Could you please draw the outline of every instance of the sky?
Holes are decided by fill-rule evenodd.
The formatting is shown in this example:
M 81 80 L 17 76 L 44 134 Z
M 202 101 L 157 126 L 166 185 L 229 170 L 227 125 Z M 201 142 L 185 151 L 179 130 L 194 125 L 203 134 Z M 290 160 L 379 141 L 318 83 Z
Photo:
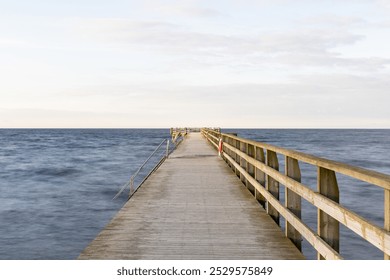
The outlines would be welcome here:
M 201 127 L 205 126 L 239 128 L 390 128 L 390 0 L 309 0 L 210 0 L 206 1 L 182 0 L 66 0 L 0 0 L 0 128 L 151 128 L 185 126 Z

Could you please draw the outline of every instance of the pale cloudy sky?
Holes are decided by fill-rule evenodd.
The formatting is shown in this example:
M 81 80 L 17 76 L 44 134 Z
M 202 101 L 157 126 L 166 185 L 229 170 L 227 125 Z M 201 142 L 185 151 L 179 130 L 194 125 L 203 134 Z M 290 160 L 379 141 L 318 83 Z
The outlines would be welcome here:
M 382 0 L 271 0 L 211 0 L 205 1 L 165 0 L 13 0 L 0 0 L 0 127 L 150 127 L 195 126 L 296 128 L 349 127 L 390 128 L 390 1 Z

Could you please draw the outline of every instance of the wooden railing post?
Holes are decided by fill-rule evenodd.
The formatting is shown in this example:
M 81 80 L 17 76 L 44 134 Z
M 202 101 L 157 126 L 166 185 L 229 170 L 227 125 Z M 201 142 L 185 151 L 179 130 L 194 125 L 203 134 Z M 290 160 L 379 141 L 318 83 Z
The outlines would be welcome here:
M 240 142 L 239 140 L 235 140 L 235 145 L 236 149 L 240 150 Z M 240 157 L 236 152 L 235 158 L 236 164 L 237 162 L 240 166 Z M 240 173 L 238 169 L 235 170 L 236 176 L 240 177 Z
M 301 218 L 301 197 L 290 189 L 286 187 L 285 190 L 285 205 L 293 214 L 299 218 Z M 299 164 L 297 160 L 291 157 L 285 156 L 285 174 L 296 181 L 301 182 L 301 174 Z M 287 237 L 291 240 L 300 251 L 302 251 L 302 237 L 300 233 L 286 220 L 285 225 L 285 233 Z
M 254 150 L 255 150 L 253 145 L 249 144 L 247 144 L 247 153 L 249 157 L 255 158 Z M 255 178 L 254 166 L 248 162 L 246 167 L 247 172 L 254 178 Z M 247 181 L 246 185 L 250 192 L 254 195 L 255 195 L 255 189 L 253 185 L 247 180 Z
M 246 171 L 247 171 L 247 163 L 246 161 L 242 156 L 239 163 L 242 168 Z M 247 144 L 244 142 L 240 142 L 240 149 L 245 155 L 247 152 Z M 244 183 L 242 184 L 246 185 L 246 181 L 247 181 L 244 175 L 240 173 L 240 180 Z
M 390 232 L 390 190 L 386 189 L 384 191 L 384 229 Z M 384 254 L 384 259 L 386 260 L 390 260 L 390 255 L 385 253 Z
M 261 185 L 261 186 L 265 188 L 266 186 L 266 180 L 265 173 L 257 168 L 255 168 L 255 178 Z M 255 147 L 255 159 L 263 163 L 265 163 L 264 149 L 263 151 L 263 149 L 259 147 Z M 266 206 L 266 200 L 262 194 L 256 189 L 255 190 L 255 196 L 256 198 L 263 207 L 265 210 Z
M 228 143 L 228 139 L 225 135 L 221 135 L 222 143 Z M 222 150 L 223 154 L 225 153 L 229 154 L 226 150 L 223 144 L 222 146 Z M 222 156 L 222 157 L 226 163 L 230 166 L 228 162 L 224 156 Z
M 224 148 L 224 153 L 226 153 L 231 157 L 233 157 L 233 152 L 229 149 L 225 148 L 225 146 L 222 147 L 224 147 L 223 150 Z M 229 137 L 227 135 L 225 141 L 230 145 L 232 145 L 233 141 L 234 140 Z M 234 170 L 234 166 L 227 160 L 226 161 L 230 167 Z
M 271 176 L 267 175 L 266 189 L 278 200 L 279 200 L 279 182 L 272 178 Z M 268 150 L 267 149 L 266 156 L 266 164 L 276 170 L 279 170 L 279 165 L 277 155 L 274 151 Z M 272 217 L 275 222 L 279 225 L 280 217 L 279 219 L 279 214 L 275 208 L 267 201 L 267 213 Z
M 232 150 L 230 155 L 233 160 L 237 159 L 236 158 L 236 153 L 233 151 Z M 229 144 L 234 147 L 236 146 L 236 141 L 235 139 L 231 139 L 231 142 Z M 232 169 L 235 174 L 236 174 L 236 169 L 234 165 L 232 163 Z
M 318 219 L 317 223 L 318 231 L 318 235 L 326 242 L 336 251 L 339 252 L 339 222 L 335 219 L 324 212 L 318 208 Z M 318 167 L 317 188 L 319 193 L 336 202 L 339 203 L 339 190 L 336 175 L 334 171 L 330 170 L 320 167 Z M 319 254 L 317 254 L 318 259 L 324 259 L 324 257 Z

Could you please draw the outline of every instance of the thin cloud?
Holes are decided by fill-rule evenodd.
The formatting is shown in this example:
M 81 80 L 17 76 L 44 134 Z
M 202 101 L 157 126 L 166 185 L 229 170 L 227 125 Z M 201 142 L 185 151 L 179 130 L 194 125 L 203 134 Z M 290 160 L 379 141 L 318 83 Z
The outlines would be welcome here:
M 325 26 L 341 28 L 362 27 L 363 27 L 367 26 L 368 22 L 364 19 L 360 17 L 352 16 L 342 16 L 331 14 L 325 14 L 327 15 L 323 15 L 312 17 L 308 17 L 300 20 L 296 20 L 296 23 L 303 25 L 320 26 Z
M 184 28 L 175 24 L 164 22 L 142 21 L 132 21 L 124 19 L 92 19 L 77 22 L 77 30 L 86 36 L 98 37 L 102 42 L 122 44 L 142 45 L 160 48 L 177 50 L 181 49 L 187 52 L 214 50 L 214 51 L 238 53 L 259 52 L 269 53 L 288 52 L 305 52 L 309 51 L 314 52 L 322 52 L 338 46 L 354 44 L 365 37 L 344 31 L 315 29 L 300 30 L 296 31 L 287 30 L 283 32 L 272 33 L 266 32 L 259 33 L 251 36 L 245 35 L 225 35 L 213 33 L 205 33 L 187 30 Z
M 218 65 L 236 65 L 238 61 L 242 65 L 261 65 L 269 63 L 288 66 L 315 67 L 336 67 L 362 71 L 374 71 L 382 69 L 390 63 L 389 59 L 377 57 L 347 58 L 332 50 L 341 46 L 350 46 L 365 39 L 362 35 L 354 34 L 343 29 L 339 30 L 335 28 L 320 29 L 316 28 L 308 29 L 300 29 L 295 31 L 287 30 L 283 32 L 260 32 L 255 35 L 228 35 L 190 31 L 178 25 L 167 22 L 149 21 L 132 21 L 124 19 L 93 19 L 78 22 L 78 31 L 91 39 L 96 39 L 105 44 L 113 44 L 124 49 L 129 48 L 135 48 L 165 53 L 173 59 L 182 56 L 186 56 L 186 60 L 192 61 L 196 57 L 203 57 L 199 64 Z
M 165 2 L 163 6 L 160 0 L 143 0 L 142 4 L 146 10 L 151 11 L 160 15 L 162 14 L 166 16 L 184 17 L 197 18 L 211 18 L 223 16 L 223 14 L 217 10 L 207 7 L 201 6 L 200 2 L 184 1 L 181 0 Z
M 174 7 L 176 8 L 171 8 L 171 13 L 174 14 L 189 17 L 208 18 L 218 17 L 223 16 L 221 13 L 216 10 L 208 8 L 196 7 Z
M 378 5 L 382 8 L 389 9 L 390 11 L 390 1 L 388 0 L 377 0 L 375 1 L 377 5 Z
M 299 53 L 282 55 L 267 59 L 268 58 L 259 58 L 260 62 L 264 62 L 264 60 L 271 64 L 278 65 L 293 66 L 302 68 L 319 67 L 342 69 L 347 69 L 359 72 L 369 72 L 383 70 L 390 64 L 390 59 L 377 57 L 349 58 L 343 57 L 339 54 L 331 52 L 324 52 L 326 53 L 312 54 L 305 54 Z

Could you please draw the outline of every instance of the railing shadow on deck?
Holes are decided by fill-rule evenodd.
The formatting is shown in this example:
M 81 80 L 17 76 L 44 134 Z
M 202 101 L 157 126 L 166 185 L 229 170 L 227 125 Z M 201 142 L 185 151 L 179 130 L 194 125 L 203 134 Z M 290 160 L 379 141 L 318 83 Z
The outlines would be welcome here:
M 302 237 L 306 239 L 317 252 L 317 259 L 343 259 L 339 253 L 340 231 L 340 223 L 382 251 L 386 260 L 390 260 L 390 176 L 385 174 L 329 160 L 263 143 L 241 138 L 231 134 L 220 133 L 220 129 L 212 129 L 204 128 L 200 131 L 217 150 L 222 145 L 222 157 L 274 220 L 279 225 L 281 215 L 285 220 L 285 234 L 295 245 L 298 249 L 302 251 Z M 384 189 L 384 227 L 379 227 L 350 210 L 339 204 L 339 191 L 336 173 L 342 174 L 374 185 Z M 317 167 L 317 192 L 301 183 L 300 161 Z M 301 197 L 317 208 L 317 233 L 304 223 L 301 217 Z M 279 184 L 285 185 L 285 201 L 284 206 L 279 200 Z M 279 164 L 277 154 L 285 157 L 285 169 L 283 173 L 279 171 Z

